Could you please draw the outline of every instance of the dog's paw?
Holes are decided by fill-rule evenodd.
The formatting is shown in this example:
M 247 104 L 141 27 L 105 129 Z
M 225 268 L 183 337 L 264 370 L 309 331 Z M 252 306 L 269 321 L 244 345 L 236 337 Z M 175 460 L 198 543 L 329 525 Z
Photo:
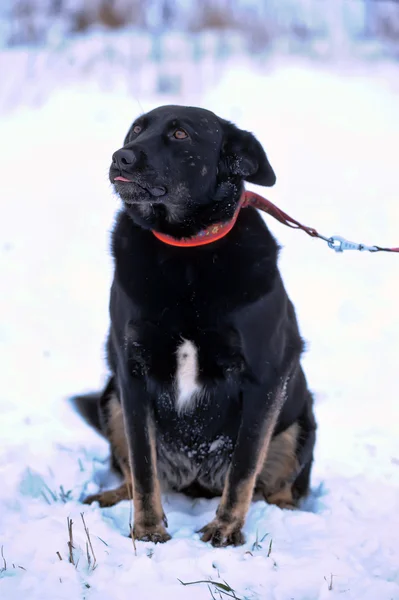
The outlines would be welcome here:
M 297 508 L 295 504 L 284 502 L 286 501 L 279 501 L 274 503 L 277 506 L 281 509 L 292 510 L 293 512 Z
M 121 501 L 131 499 L 132 495 L 131 487 L 129 487 L 125 484 L 114 490 L 109 490 L 99 493 L 87 496 L 83 501 L 84 504 L 91 504 L 95 502 L 98 502 L 101 508 L 110 507 L 115 505 Z
M 240 524 L 222 522 L 217 516 L 213 521 L 201 529 L 198 533 L 202 533 L 201 541 L 206 542 L 210 542 L 215 547 L 222 547 L 231 545 L 235 546 L 239 546 L 245 543 L 245 537 L 241 530 Z
M 171 539 L 171 537 L 167 531 L 162 523 L 155 526 L 143 526 L 135 524 L 133 528 L 133 536 L 134 540 L 157 543 L 164 543 Z
M 287 485 L 280 490 L 270 495 L 265 495 L 265 499 L 267 503 L 275 505 L 282 509 L 295 510 L 297 507 L 294 498 L 293 498 L 291 486 Z
M 109 493 L 106 492 L 95 494 L 90 495 L 83 499 L 83 504 L 89 505 L 95 502 L 98 502 L 100 507 L 103 508 L 107 507 L 112 506 L 116 503 L 112 501 L 112 499 Z

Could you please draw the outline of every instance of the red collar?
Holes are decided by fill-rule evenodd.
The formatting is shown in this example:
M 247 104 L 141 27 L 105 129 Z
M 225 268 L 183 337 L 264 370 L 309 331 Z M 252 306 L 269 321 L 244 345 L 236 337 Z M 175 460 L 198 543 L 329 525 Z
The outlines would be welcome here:
M 166 244 L 178 247 L 196 247 L 208 244 L 221 239 L 231 231 L 236 221 L 241 208 L 244 205 L 246 192 L 244 192 L 241 197 L 239 203 L 231 220 L 223 223 L 217 223 L 210 226 L 200 232 L 196 235 L 188 238 L 177 239 L 171 236 L 152 230 L 155 237 Z
M 269 201 L 258 194 L 250 191 L 244 191 L 241 197 L 235 212 L 231 220 L 226 222 L 214 224 L 205 229 L 198 234 L 189 238 L 177 239 L 171 236 L 152 230 L 155 237 L 166 244 L 178 247 L 196 247 L 209 244 L 222 238 L 229 233 L 235 224 L 241 209 L 250 206 L 254 207 L 270 214 L 281 222 L 292 227 L 297 227 L 303 229 L 314 238 L 317 234 L 313 228 L 302 226 L 296 221 L 290 217 Z
M 282 223 L 290 227 L 305 231 L 309 236 L 319 238 L 327 242 L 329 247 L 338 252 L 350 249 L 373 252 L 383 251 L 399 253 L 399 248 L 383 248 L 379 246 L 367 246 L 350 242 L 338 236 L 333 236 L 328 238 L 318 233 L 316 229 L 303 225 L 291 217 L 276 206 L 271 202 L 257 193 L 249 191 L 244 191 L 241 197 L 235 212 L 231 220 L 227 222 L 215 224 L 205 229 L 195 236 L 188 238 L 176 239 L 171 236 L 157 232 L 153 230 L 153 234 L 161 241 L 172 246 L 183 247 L 196 247 L 208 244 L 221 239 L 231 231 L 237 219 L 241 208 L 251 206 L 269 214 Z

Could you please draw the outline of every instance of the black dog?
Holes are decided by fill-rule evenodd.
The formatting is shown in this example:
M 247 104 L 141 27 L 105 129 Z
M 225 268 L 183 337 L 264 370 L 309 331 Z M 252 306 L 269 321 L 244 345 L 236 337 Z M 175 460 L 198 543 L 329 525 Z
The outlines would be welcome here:
M 254 207 L 239 209 L 244 180 L 265 186 L 274 185 L 276 177 L 257 138 L 204 109 L 167 105 L 147 113 L 132 124 L 121 149 L 114 153 L 109 177 L 123 203 L 112 237 L 115 271 L 110 300 L 111 327 L 108 342 L 109 365 L 112 375 L 102 396 L 85 396 L 74 398 L 78 411 L 110 440 L 113 463 L 124 475 L 124 483 L 117 489 L 86 498 L 106 507 L 134 495 L 134 536 L 137 540 L 168 541 L 160 489 L 164 486 L 195 496 L 222 496 L 214 521 L 202 528 L 202 539 L 216 546 L 243 543 L 242 527 L 254 492 L 260 492 L 269 503 L 292 508 L 308 491 L 316 429 L 312 408 L 313 402 L 299 361 L 303 347 L 292 302 L 288 299 L 277 266 L 278 246 Z

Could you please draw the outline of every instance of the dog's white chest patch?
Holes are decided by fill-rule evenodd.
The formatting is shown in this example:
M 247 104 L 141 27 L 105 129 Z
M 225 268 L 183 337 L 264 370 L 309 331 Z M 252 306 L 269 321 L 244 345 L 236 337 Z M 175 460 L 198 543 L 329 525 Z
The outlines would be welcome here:
M 178 347 L 176 352 L 177 356 L 177 367 L 175 380 L 176 392 L 176 407 L 178 411 L 183 411 L 192 407 L 201 390 L 201 387 L 198 382 L 198 374 L 199 370 L 198 363 L 198 351 L 195 345 L 189 340 L 183 340 L 183 343 Z

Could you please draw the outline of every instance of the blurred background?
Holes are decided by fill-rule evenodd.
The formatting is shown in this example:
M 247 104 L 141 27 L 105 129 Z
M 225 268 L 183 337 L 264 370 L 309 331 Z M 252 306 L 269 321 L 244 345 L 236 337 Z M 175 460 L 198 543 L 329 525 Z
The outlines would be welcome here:
M 266 74 L 274 57 L 305 59 L 319 64 L 338 63 L 342 66 L 355 60 L 385 61 L 399 57 L 399 3 L 395 0 L 2 0 L 0 8 L 1 86 L 0 107 L 13 108 L 23 100 L 19 97 L 20 85 L 24 84 L 24 102 L 41 103 L 53 91 L 78 80 L 92 83 L 106 90 L 121 88 L 138 97 L 156 94 L 198 95 L 216 83 L 233 59 L 249 59 Z

